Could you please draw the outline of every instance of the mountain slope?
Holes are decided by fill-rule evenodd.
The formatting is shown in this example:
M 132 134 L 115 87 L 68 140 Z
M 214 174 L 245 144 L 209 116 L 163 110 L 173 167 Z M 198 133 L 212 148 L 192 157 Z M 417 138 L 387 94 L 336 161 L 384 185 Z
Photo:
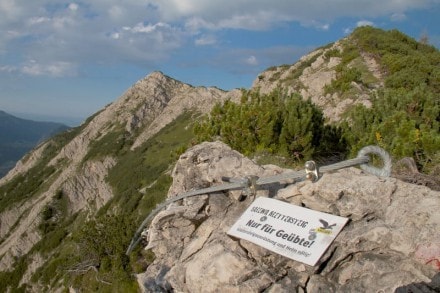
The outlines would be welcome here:
M 79 127 L 64 132 L 41 144 L 17 163 L 16 167 L 0 180 L 0 287 L 35 291 L 52 291 L 69 288 L 85 291 L 137 291 L 137 285 L 131 274 L 143 271 L 155 257 L 139 248 L 127 258 L 125 251 L 136 228 L 157 203 L 164 199 L 172 181 L 170 174 L 172 166 L 188 145 L 194 143 L 193 125 L 216 104 L 220 105 L 229 100 L 239 105 L 243 92 L 239 90 L 226 92 L 216 88 L 195 87 L 179 82 L 156 71 L 135 84 L 118 99 L 91 117 Z M 381 43 L 379 39 L 370 38 L 371 28 L 357 31 L 351 36 L 310 53 L 295 64 L 270 68 L 257 77 L 251 90 L 270 94 L 276 87 L 291 92 L 298 92 L 321 108 L 328 123 L 356 122 L 348 113 L 359 107 L 376 110 L 384 88 L 396 81 L 389 64 L 385 65 L 382 59 L 395 60 L 383 53 L 368 49 L 363 42 L 365 38 Z M 431 80 L 426 92 L 431 94 L 435 90 L 436 70 L 431 70 Z M 435 65 L 437 53 L 425 46 L 420 46 L 432 60 Z M 385 140 L 394 136 L 377 127 L 368 131 L 381 131 Z M 429 107 L 433 114 L 422 116 L 428 118 L 439 114 L 435 104 Z M 232 120 L 235 124 L 229 127 L 237 132 L 242 121 Z M 415 48 L 417 43 L 403 37 L 404 42 Z M 373 37 L 391 33 L 373 30 Z M 438 145 L 433 144 L 431 152 L 438 152 Z M 352 123 L 347 129 L 354 133 L 356 129 Z M 438 127 L 435 118 L 430 127 Z M 205 164 L 202 157 L 196 164 Z
M 371 27 L 359 27 L 350 35 L 343 39 L 318 49 L 303 57 L 295 64 L 272 67 L 260 74 L 254 82 L 252 90 L 262 93 L 269 93 L 276 88 L 281 88 L 290 93 L 299 93 L 305 99 L 309 99 L 322 110 L 327 124 L 336 125 L 342 129 L 342 138 L 353 156 L 361 147 L 370 144 L 378 144 L 385 148 L 397 159 L 405 157 L 413 157 L 417 168 L 425 173 L 440 174 L 440 51 L 434 47 L 417 41 L 396 30 L 385 31 Z
M 92 216 L 118 194 L 118 189 L 121 185 L 118 178 L 111 182 L 110 168 L 115 172 L 127 161 L 123 158 L 135 154 L 146 155 L 147 152 L 168 150 L 162 160 L 150 154 L 144 159 L 150 162 L 147 167 L 159 166 L 148 171 L 151 176 L 142 177 L 142 173 L 134 177 L 144 181 L 132 195 L 138 202 L 143 194 L 139 190 L 151 188 L 154 181 L 147 177 L 158 179 L 168 167 L 171 151 L 189 142 L 188 140 L 179 142 L 179 137 L 173 135 L 168 146 L 160 146 L 166 138 L 166 132 L 154 145 L 150 144 L 156 140 L 150 139 L 166 125 L 181 118 L 182 126 L 188 125 L 190 116 L 207 112 L 217 101 L 237 97 L 239 91 L 228 93 L 215 88 L 195 88 L 172 79 L 159 72 L 154 72 L 134 85 L 116 101 L 96 114 L 79 127 L 59 135 L 41 145 L 27 157 L 21 160 L 9 174 L 0 180 L 0 222 L 0 235 L 2 239 L 0 246 L 0 267 L 2 271 L 11 269 L 17 257 L 25 256 L 27 264 L 34 270 L 40 266 L 32 262 L 33 258 L 40 261 L 42 254 L 46 259 L 50 254 L 33 251 L 36 244 L 41 246 L 55 237 L 65 238 L 72 228 L 64 229 L 69 221 L 77 224 L 85 219 L 77 215 Z M 51 226 L 63 230 L 56 236 Z M 32 189 L 21 184 L 24 181 L 32 185 Z M 140 162 L 140 158 L 133 158 Z M 173 124 L 168 127 L 173 129 Z
M 53 135 L 60 132 L 64 131 L 69 128 L 61 123 L 47 122 L 41 122 L 23 119 L 14 116 L 0 110 L 0 177 L 4 176 L 22 156 L 39 143 Z
M 432 46 L 420 43 L 396 30 L 385 31 L 371 27 L 360 27 L 347 37 L 336 42 L 317 49 L 302 58 L 295 64 L 289 65 L 274 66 L 261 73 L 255 80 L 252 86 L 252 90 L 257 90 L 261 93 L 269 93 L 276 88 L 280 87 L 292 92 L 299 92 L 304 99 L 310 99 L 323 110 L 324 114 L 329 122 L 337 122 L 346 117 L 345 113 L 358 105 L 363 105 L 368 108 L 372 106 L 372 101 L 382 89 L 397 89 L 402 88 L 409 91 L 424 84 L 437 96 L 437 103 L 440 90 L 440 52 Z

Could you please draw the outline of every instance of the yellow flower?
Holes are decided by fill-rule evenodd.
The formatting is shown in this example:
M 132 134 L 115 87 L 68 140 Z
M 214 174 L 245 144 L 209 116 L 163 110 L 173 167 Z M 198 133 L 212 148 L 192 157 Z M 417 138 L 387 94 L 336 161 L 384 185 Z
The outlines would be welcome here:
M 420 131 L 421 130 L 417 129 L 415 131 L 415 138 L 413 142 L 417 142 L 420 141 Z
M 376 132 L 375 134 L 377 142 L 381 142 L 382 141 L 382 137 L 380 133 L 381 132 Z

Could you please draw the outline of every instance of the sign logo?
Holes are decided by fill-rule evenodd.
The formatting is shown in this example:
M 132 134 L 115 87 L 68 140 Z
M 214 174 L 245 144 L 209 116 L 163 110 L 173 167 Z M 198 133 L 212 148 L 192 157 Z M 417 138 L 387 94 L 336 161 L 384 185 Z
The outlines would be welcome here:
M 330 224 L 326 221 L 322 219 L 319 219 L 319 222 L 321 222 L 322 226 L 311 230 L 312 232 L 312 230 L 317 233 L 321 233 L 329 235 L 331 235 L 333 231 L 333 227 L 337 226 L 336 225 L 336 223 L 329 225 Z
M 272 251 L 292 259 L 314 266 L 325 251 L 342 229 L 348 220 L 348 218 L 341 217 L 308 209 L 270 198 L 260 197 L 254 201 L 229 230 L 228 234 L 232 236 L 247 240 Z

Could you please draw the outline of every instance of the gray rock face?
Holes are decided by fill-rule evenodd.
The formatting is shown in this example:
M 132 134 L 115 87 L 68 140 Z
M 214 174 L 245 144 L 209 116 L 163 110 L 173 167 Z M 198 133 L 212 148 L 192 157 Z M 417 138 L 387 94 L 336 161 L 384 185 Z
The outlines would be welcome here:
M 117 163 L 118 157 L 105 157 L 97 159 L 91 159 L 83 163 L 94 143 L 122 126 L 127 132 L 136 133 L 133 149 L 140 145 L 164 127 L 186 111 L 194 111 L 200 113 L 208 113 L 215 104 L 228 99 L 232 100 L 240 98 L 240 90 L 226 92 L 214 87 L 193 87 L 166 76 L 159 72 L 153 72 L 135 84 L 113 103 L 107 106 L 84 124 L 81 132 L 65 145 L 51 160 L 48 165 L 53 166 L 58 171 L 45 180 L 52 182 L 48 189 L 36 194 L 33 198 L 19 203 L 7 209 L 0 214 L 0 270 L 10 270 L 17 258 L 28 253 L 41 238 L 40 232 L 37 228 L 41 220 L 40 213 L 58 191 L 62 190 L 69 199 L 69 212 L 73 213 L 83 210 L 87 210 L 93 213 L 108 202 L 113 196 L 112 189 L 105 179 L 109 170 Z M 51 144 L 47 142 L 42 144 L 17 163 L 16 167 L 0 180 L 0 185 L 5 184 L 19 174 L 25 174 L 43 158 L 46 150 Z
M 357 59 L 357 62 L 361 62 L 371 75 L 375 81 L 368 88 L 357 82 L 351 82 L 353 90 L 348 97 L 336 92 L 331 94 L 327 92 L 326 87 L 330 85 L 337 76 L 336 68 L 341 62 L 341 57 L 327 57 L 327 54 L 336 51 L 342 52 L 344 47 L 342 44 L 346 39 L 336 42 L 331 47 L 317 49 L 304 56 L 294 64 L 290 66 L 284 65 L 270 68 L 259 74 L 252 84 L 252 89 L 257 90 L 263 94 L 267 94 L 279 87 L 286 89 L 290 93 L 300 93 L 305 100 L 309 99 L 322 110 L 325 117 L 329 122 L 337 122 L 341 120 L 345 112 L 351 107 L 361 104 L 368 108 L 371 107 L 370 96 L 374 96 L 377 88 L 383 87 L 383 77 L 379 66 L 373 57 L 367 54 L 361 54 L 361 58 Z M 351 63 L 347 67 L 352 67 L 355 65 Z
M 227 235 L 228 230 L 255 198 L 249 196 L 243 201 L 237 201 L 240 191 L 234 191 L 193 197 L 171 206 L 157 215 L 148 230 L 146 249 L 152 250 L 157 257 L 144 273 L 138 275 L 138 282 L 145 292 L 159 292 L 169 290 L 181 292 L 305 292 L 393 292 L 398 288 L 414 283 L 429 282 L 440 269 L 440 213 L 440 193 L 427 188 L 406 183 L 393 178 L 380 178 L 367 174 L 356 168 L 349 168 L 329 174 L 325 174 L 315 183 L 309 182 L 272 184 L 265 189 L 258 191 L 256 196 L 267 196 L 312 209 L 346 217 L 350 220 L 316 265 L 312 267 L 276 254 L 247 241 L 234 238 Z M 254 175 L 262 177 L 276 174 L 286 171 L 276 166 L 260 166 L 223 144 L 217 142 L 197 145 L 181 156 L 173 172 L 174 181 L 168 196 L 172 197 L 189 190 L 220 184 L 222 176 L 239 177 Z

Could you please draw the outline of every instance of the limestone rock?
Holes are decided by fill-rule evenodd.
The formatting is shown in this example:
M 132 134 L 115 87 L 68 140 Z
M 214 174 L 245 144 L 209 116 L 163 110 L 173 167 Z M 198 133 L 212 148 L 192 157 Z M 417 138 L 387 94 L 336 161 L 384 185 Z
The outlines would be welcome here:
M 256 196 L 268 196 L 309 208 L 350 218 L 349 222 L 324 254 L 316 266 L 312 267 L 276 254 L 249 242 L 228 236 L 227 231 L 255 198 L 250 196 L 239 202 L 231 192 L 222 192 L 190 198 L 172 206 L 158 214 L 148 229 L 147 246 L 157 257 L 144 273 L 138 275 L 138 281 L 144 292 L 174 291 L 179 292 L 298 292 L 391 292 L 412 284 L 429 284 L 434 276 L 440 269 L 440 239 L 438 235 L 440 224 L 440 193 L 423 186 L 412 185 L 393 178 L 378 178 L 355 168 L 348 168 L 324 175 L 315 183 L 305 181 L 294 184 L 285 183 L 273 184 L 258 190 Z M 268 176 L 287 171 L 275 166 L 261 166 L 219 142 L 196 145 L 181 156 L 173 172 L 174 181 L 168 196 L 172 197 L 192 189 L 221 184 L 221 177 Z
M 331 85 L 332 81 L 337 78 L 337 67 L 341 62 L 341 57 L 332 57 L 332 52 L 343 52 L 343 47 L 342 43 L 347 39 L 343 39 L 326 48 L 319 48 L 304 56 L 293 65 L 284 65 L 270 68 L 259 74 L 257 78 L 253 81 L 252 90 L 258 91 L 263 94 L 269 93 L 279 87 L 286 89 L 288 93 L 300 93 L 304 99 L 309 99 L 317 106 L 321 109 L 328 122 L 337 122 L 341 120 L 345 112 L 352 107 L 359 104 L 363 105 L 368 108 L 371 107 L 370 96 L 375 96 L 375 92 L 378 88 L 383 87 L 383 74 L 379 66 L 374 57 L 364 53 L 355 61 L 361 63 L 368 71 L 372 78 L 372 82 L 367 87 L 355 82 L 351 84 L 353 91 L 348 95 L 342 95 L 338 92 L 331 94 L 326 92 L 326 87 Z M 355 66 L 354 64 L 348 64 L 348 67 Z
M 69 199 L 69 213 L 73 213 L 83 210 L 88 210 L 93 214 L 113 197 L 113 192 L 106 180 L 109 171 L 117 162 L 118 158 L 108 156 L 97 159 L 87 159 L 87 155 L 92 148 L 94 143 L 114 131 L 118 131 L 122 128 L 127 132 L 133 134 L 135 141 L 133 148 L 138 146 L 186 111 L 194 111 L 202 114 L 208 113 L 215 103 L 229 99 L 233 100 L 238 98 L 240 94 L 239 89 L 227 92 L 214 87 L 194 87 L 171 78 L 159 72 L 153 72 L 135 84 L 113 103 L 107 106 L 82 125 L 80 131 L 62 146 L 61 150 L 53 156 L 48 164 L 58 170 L 45 180 L 52 182 L 49 188 L 38 193 L 30 199 L 26 200 L 4 210 L 0 215 L 0 270 L 10 269 L 17 258 L 28 253 L 41 238 L 40 233 L 37 228 L 41 220 L 40 214 L 46 205 L 50 203 L 56 193 L 61 190 Z M 15 167 L 4 177 L 0 179 L 0 185 L 5 184 L 16 176 L 26 173 L 43 159 L 52 142 L 48 141 L 40 145 L 18 162 Z

